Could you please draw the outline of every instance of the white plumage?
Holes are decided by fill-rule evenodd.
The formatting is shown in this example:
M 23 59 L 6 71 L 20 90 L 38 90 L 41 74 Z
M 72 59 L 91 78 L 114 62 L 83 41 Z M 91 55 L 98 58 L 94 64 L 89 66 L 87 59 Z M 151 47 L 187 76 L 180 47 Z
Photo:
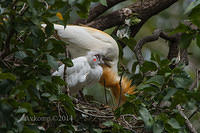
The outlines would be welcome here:
M 62 40 L 69 43 L 68 47 L 70 52 L 72 56 L 72 58 L 74 58 L 87 55 L 87 53 L 91 51 L 95 51 L 105 56 L 105 57 L 110 60 L 105 61 L 104 59 L 105 64 L 106 63 L 110 66 L 113 71 L 117 72 L 118 69 L 117 68 L 119 52 L 118 46 L 116 42 L 111 36 L 106 33 L 96 29 L 89 27 L 73 25 L 67 25 L 65 29 L 64 26 L 56 24 L 54 24 L 54 29 L 56 30 L 59 37 Z M 44 27 L 47 25 L 43 24 L 42 26 Z
M 70 93 L 73 95 L 78 93 L 78 91 L 87 86 L 88 87 L 90 87 L 99 81 L 103 71 L 102 67 L 99 65 L 103 64 L 102 57 L 102 56 L 94 52 L 89 52 L 86 56 L 82 56 L 74 59 L 72 60 L 73 64 L 73 67 L 67 67 L 66 72 L 66 80 L 70 89 Z M 64 70 L 64 66 L 65 66 L 64 64 L 59 67 L 58 71 L 55 72 L 51 75 L 56 76 L 61 76 L 63 79 Z

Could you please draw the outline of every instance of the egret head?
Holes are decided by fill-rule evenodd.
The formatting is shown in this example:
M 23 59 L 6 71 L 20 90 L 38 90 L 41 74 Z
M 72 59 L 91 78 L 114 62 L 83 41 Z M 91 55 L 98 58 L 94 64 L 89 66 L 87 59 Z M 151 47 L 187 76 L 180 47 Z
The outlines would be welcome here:
M 104 63 L 103 59 L 102 61 L 103 55 L 100 54 L 95 52 L 89 52 L 87 56 L 88 61 L 92 68 L 93 67 L 94 69 L 95 66 L 104 64 Z

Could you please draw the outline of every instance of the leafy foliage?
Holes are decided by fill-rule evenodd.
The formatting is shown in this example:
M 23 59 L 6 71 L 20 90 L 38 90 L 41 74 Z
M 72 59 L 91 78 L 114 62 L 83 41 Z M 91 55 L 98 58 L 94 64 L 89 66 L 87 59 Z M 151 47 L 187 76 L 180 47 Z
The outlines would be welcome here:
M 52 38 L 54 31 L 53 23 L 58 23 L 66 26 L 70 19 L 70 14 L 75 7 L 79 16 L 83 18 L 87 17 L 91 2 L 99 2 L 106 7 L 107 3 L 106 0 L 45 0 L 1 0 L 0 3 L 0 92 L 0 132 L 26 132 L 30 133 L 41 132 L 73 132 L 86 129 L 90 132 L 94 132 L 98 133 L 105 132 L 124 133 L 140 131 L 145 131 L 157 133 L 168 132 L 172 133 L 189 132 L 185 125 L 184 120 L 175 107 L 180 104 L 186 109 L 190 110 L 194 108 L 199 108 L 200 102 L 200 92 L 197 88 L 191 91 L 187 90 L 192 82 L 191 76 L 186 73 L 184 65 L 180 65 L 173 69 L 168 66 L 172 63 L 169 60 L 161 58 L 157 54 L 152 54 L 151 61 L 145 61 L 141 67 L 137 61 L 132 66 L 132 73 L 129 74 L 137 87 L 135 95 L 128 95 L 126 104 L 115 110 L 115 119 L 105 120 L 101 123 L 96 124 L 91 121 L 86 121 L 84 115 L 76 113 L 72 100 L 67 95 L 62 93 L 61 90 L 67 84 L 60 78 L 51 76 L 51 71 L 58 68 L 58 60 L 70 67 L 73 66 L 72 61 L 64 56 L 66 43 L 62 41 Z M 181 45 L 182 48 L 188 48 L 192 40 L 196 39 L 196 44 L 200 49 L 200 22 L 199 18 L 200 6 L 200 1 L 196 1 L 187 8 L 186 14 L 189 20 L 199 28 L 193 29 L 181 23 L 176 29 L 171 30 L 173 34 L 182 32 Z M 129 38 L 130 32 L 130 27 L 140 22 L 137 17 L 133 16 L 126 24 L 121 26 L 119 30 L 121 30 L 120 37 L 116 38 L 133 50 L 136 43 L 135 39 Z M 137 117 L 136 130 L 126 129 L 115 120 L 124 114 L 131 114 Z M 41 24 L 47 24 L 45 28 L 41 28 Z M 136 73 L 136 67 L 140 69 Z M 120 51 L 122 55 L 122 48 Z
M 63 80 L 58 77 L 51 77 L 51 70 L 58 68 L 57 60 L 62 60 L 64 64 L 71 66 L 73 65 L 70 59 L 62 59 L 66 43 L 51 37 L 54 33 L 53 23 L 58 23 L 66 25 L 70 19 L 69 15 L 74 7 L 78 8 L 77 12 L 82 16 L 86 16 L 91 0 L 85 0 L 74 1 L 52 0 L 44 1 L 38 0 L 0 0 L 0 6 L 1 10 L 0 15 L 0 46 L 1 50 L 0 55 L 1 55 L 0 66 L 0 97 L 1 95 L 0 104 L 0 132 L 44 132 L 44 126 L 48 132 L 73 132 L 74 130 L 72 123 L 71 118 L 75 119 L 75 112 L 71 99 L 60 91 L 66 84 Z M 44 30 L 41 26 L 42 22 L 47 25 Z
M 188 88 L 191 84 L 192 80 L 188 74 L 184 71 L 184 67 L 180 66 L 172 70 L 169 67 L 170 63 L 167 59 L 160 60 L 156 60 L 153 56 L 152 61 L 158 61 L 157 67 L 156 68 L 157 74 L 153 76 L 142 76 L 148 71 L 155 70 L 155 67 L 151 65 L 145 69 L 141 69 L 140 77 L 142 77 L 139 84 L 137 86 L 137 92 L 136 96 L 128 96 L 128 100 L 130 104 L 133 108 L 129 108 L 125 105 L 122 106 L 120 110 L 120 114 L 129 110 L 133 110 L 130 112 L 135 112 L 144 123 L 144 127 L 145 127 L 147 131 L 152 131 L 156 133 L 160 133 L 165 131 L 170 132 L 186 132 L 187 130 L 184 123 L 184 119 L 180 115 L 176 107 L 179 103 L 180 104 L 185 107 L 192 101 L 196 101 L 195 106 L 199 106 L 198 104 L 200 99 L 198 98 L 190 97 L 190 95 L 196 94 L 200 93 L 200 90 L 189 91 Z M 135 76 L 139 75 L 135 75 L 131 78 L 135 79 Z M 148 63 L 150 62 L 145 62 Z

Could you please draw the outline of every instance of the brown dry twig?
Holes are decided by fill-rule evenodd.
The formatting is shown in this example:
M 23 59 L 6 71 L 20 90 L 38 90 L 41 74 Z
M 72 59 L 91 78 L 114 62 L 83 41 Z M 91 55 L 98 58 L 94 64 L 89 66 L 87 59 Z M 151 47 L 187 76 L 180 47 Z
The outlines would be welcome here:
M 94 117 L 97 118 L 112 119 L 114 118 L 114 116 L 112 112 L 112 109 L 110 108 L 101 109 L 98 104 L 94 104 L 90 103 L 91 104 L 82 101 L 78 101 L 80 102 L 76 104 L 74 108 L 75 108 L 75 110 L 79 112 L 88 116 Z M 101 104 L 100 105 L 101 107 Z
M 27 4 L 25 3 L 24 2 L 23 6 L 18 13 L 21 17 L 22 16 L 28 8 Z
M 106 104 L 108 105 L 107 95 L 106 91 L 106 87 L 105 86 L 106 86 L 106 82 L 104 78 L 103 82 L 104 81 L 104 93 Z
M 189 90 L 193 90 L 196 86 L 197 89 L 199 87 L 200 73 L 200 69 L 196 69 L 196 76 L 194 81 L 190 87 Z
M 122 89 L 123 91 L 122 85 L 122 81 L 123 75 L 125 71 L 125 68 L 123 67 L 122 66 L 123 70 L 121 74 L 119 83 L 120 87 L 120 92 L 118 102 L 117 108 L 120 106 L 122 94 Z
M 159 37 L 163 38 L 164 39 L 172 42 L 176 42 L 177 40 L 176 35 L 170 36 L 166 35 L 168 34 L 164 32 L 159 29 L 155 30 L 153 33 L 153 35 L 149 36 L 147 36 L 138 41 L 134 49 L 134 52 L 138 61 L 139 61 L 139 63 L 141 66 L 144 62 L 144 57 L 142 55 L 142 51 L 141 53 L 142 48 L 144 45 L 145 44 L 149 42 L 155 41 L 159 39 Z
M 68 66 L 64 65 L 64 71 L 63 78 L 66 83 L 67 83 L 67 77 L 66 70 L 67 72 L 67 67 Z M 69 58 L 69 52 L 67 48 L 67 46 L 65 46 L 65 57 L 68 58 Z M 70 91 L 68 85 L 65 85 L 65 89 L 67 93 L 68 96 L 70 96 Z
M 185 120 L 186 125 L 188 129 L 189 129 L 191 133 L 197 133 L 196 129 L 195 129 L 187 117 L 184 113 L 182 109 L 181 105 L 178 104 L 176 107 L 180 114 Z

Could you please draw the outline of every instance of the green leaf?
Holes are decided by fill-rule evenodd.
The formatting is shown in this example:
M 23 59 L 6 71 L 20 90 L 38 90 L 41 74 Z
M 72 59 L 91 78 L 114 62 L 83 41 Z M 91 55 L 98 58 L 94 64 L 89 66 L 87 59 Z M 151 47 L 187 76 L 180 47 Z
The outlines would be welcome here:
M 53 56 L 49 55 L 47 55 L 48 66 L 49 64 L 52 68 L 57 69 L 58 68 L 58 64 L 56 60 Z
M 189 13 L 190 11 L 200 4 L 200 1 L 198 0 L 194 0 L 196 1 L 192 1 L 186 9 L 184 13 L 185 14 Z
M 145 81 L 145 84 L 152 84 L 156 86 L 160 86 L 164 84 L 164 76 L 160 75 L 155 75 L 155 76 L 150 78 L 149 80 Z
M 67 43 L 61 40 L 57 40 L 52 38 L 50 39 L 49 39 L 47 43 L 48 43 L 48 46 L 49 44 L 51 49 L 52 46 L 50 45 L 53 45 L 53 50 L 50 51 L 57 53 L 56 54 L 60 53 L 64 53 L 65 51 L 65 45 L 69 45 Z
M 60 76 L 53 76 L 53 83 L 55 83 L 62 86 L 66 85 L 66 82 L 63 80 L 62 80 Z
M 109 127 L 113 126 L 113 121 L 107 121 L 101 124 L 105 125 L 103 126 Z
M 189 98 L 186 94 L 188 93 L 182 89 L 178 89 L 178 90 L 173 96 L 171 99 L 171 106 L 169 107 L 174 108 L 175 108 L 177 104 L 181 104 L 185 103 L 189 101 Z
M 74 118 L 76 116 L 73 104 L 71 99 L 70 98 L 70 97 L 65 94 L 60 94 L 58 98 L 60 98 L 58 99 L 64 103 L 64 108 L 68 114 L 72 115 Z
M 141 19 L 135 16 L 134 16 L 130 18 L 131 20 L 130 24 L 131 22 L 131 25 L 135 25 L 141 22 Z
M 121 41 L 127 45 L 133 52 L 134 50 L 134 48 L 136 44 L 137 43 L 135 39 L 131 37 L 130 38 L 124 37 Z
M 145 61 L 141 68 L 141 71 L 145 73 L 145 72 L 152 71 L 156 71 L 157 69 L 157 67 L 155 63 L 149 61 Z
M 168 91 L 164 98 L 162 99 L 165 101 L 169 100 L 177 91 L 177 89 L 175 88 L 168 88 L 167 87 Z
M 50 97 L 52 95 L 48 93 L 42 93 L 42 95 L 40 96 L 46 97 Z
M 66 26 L 68 21 L 70 17 L 70 11 L 72 10 L 67 10 L 69 11 L 65 12 L 64 17 L 64 21 L 63 19 L 64 26 Z
M 188 48 L 193 38 L 193 34 L 187 34 L 185 33 L 181 35 L 180 46 L 180 47 L 185 49 Z
M 107 1 L 105 0 L 100 0 L 100 3 L 105 6 L 107 6 Z
M 161 62 L 160 55 L 156 53 L 152 53 L 151 58 L 151 60 L 155 61 L 160 65 Z
M 189 16 L 189 18 L 192 22 L 194 24 L 200 28 L 200 19 L 199 14 L 200 16 L 199 12 L 200 14 L 200 5 L 199 5 L 195 7 L 192 11 Z
M 142 107 L 139 111 L 139 113 L 141 117 L 145 124 L 145 127 L 148 129 L 152 128 L 154 122 L 152 117 L 148 110 L 146 108 Z
M 38 132 L 34 130 L 29 127 L 25 126 L 23 129 L 23 133 L 35 133 Z
M 154 122 L 153 129 L 153 133 L 163 133 L 164 127 L 164 125 L 160 122 L 156 122 L 155 124 Z
M 54 27 L 52 23 L 47 23 L 47 26 L 45 28 L 45 32 L 49 38 L 54 32 Z
M 16 76 L 10 73 L 0 73 L 0 79 L 9 79 L 15 81 L 16 80 Z
M 102 129 L 95 129 L 93 130 L 97 133 L 102 133 L 103 132 Z
M 73 65 L 73 63 L 71 59 L 70 58 L 66 58 L 62 60 L 62 63 L 66 65 L 68 67 L 72 67 Z
M 172 35 L 176 33 L 180 33 L 181 31 L 181 33 L 185 33 L 185 32 L 190 30 L 191 29 L 187 26 L 181 23 L 181 24 L 178 25 L 170 34 Z
M 23 51 L 19 51 L 15 52 L 15 57 L 19 59 L 23 59 L 27 57 L 27 54 Z
M 140 62 L 134 62 L 132 66 L 132 73 L 135 73 L 137 66 L 139 63 Z
M 177 119 L 171 118 L 172 119 L 168 120 L 168 124 L 175 129 L 180 129 L 181 127 L 177 121 L 175 120 Z
M 58 100 L 57 96 L 55 95 L 51 95 L 53 96 L 49 97 L 49 101 L 53 102 L 54 101 Z
M 77 11 L 77 13 L 81 18 L 85 18 L 88 17 L 89 7 L 90 9 L 90 2 L 92 1 L 88 0 L 78 0 L 76 4 L 77 8 L 78 6 L 79 11 Z
M 27 103 L 21 103 L 21 105 L 22 107 L 27 109 L 27 110 L 32 116 L 34 114 L 32 109 L 32 105 L 31 104 L 26 102 Z
M 151 85 L 142 83 L 136 87 L 138 88 L 136 89 L 141 90 L 151 87 Z
M 20 108 L 16 110 L 16 113 L 27 113 L 28 112 L 26 108 Z
M 174 81 L 176 88 L 187 88 L 192 82 L 193 81 L 189 78 L 176 77 L 175 76 Z
M 196 35 L 196 43 L 199 48 L 200 48 L 200 33 Z

